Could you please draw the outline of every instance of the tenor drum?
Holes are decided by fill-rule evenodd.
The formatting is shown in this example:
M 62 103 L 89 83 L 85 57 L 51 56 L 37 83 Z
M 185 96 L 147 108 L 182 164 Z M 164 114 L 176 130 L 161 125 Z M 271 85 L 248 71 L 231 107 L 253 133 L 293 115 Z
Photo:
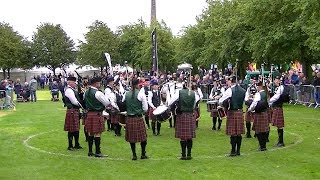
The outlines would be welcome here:
M 170 109 L 166 106 L 163 105 L 158 107 L 153 111 L 153 113 L 156 117 L 157 121 L 162 122 L 163 122 L 171 118 L 171 113 Z
M 127 112 L 120 112 L 119 115 L 119 124 L 123 126 L 124 125 L 126 124 L 126 118 Z
M 217 109 L 218 103 L 218 101 L 214 100 L 212 101 L 207 101 L 207 112 L 211 112 Z

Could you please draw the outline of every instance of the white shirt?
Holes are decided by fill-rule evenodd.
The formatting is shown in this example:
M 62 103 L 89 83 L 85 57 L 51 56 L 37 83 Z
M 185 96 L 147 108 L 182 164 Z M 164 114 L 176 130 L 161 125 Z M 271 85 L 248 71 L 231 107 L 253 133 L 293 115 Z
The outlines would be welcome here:
M 199 96 L 200 100 L 203 99 L 203 94 L 201 89 L 199 88 L 197 88 L 197 92 Z
M 144 93 L 144 91 L 139 90 L 139 92 L 137 98 L 141 103 L 142 101 L 142 108 L 144 112 L 147 112 L 148 110 L 148 104 L 146 96 Z M 126 98 L 125 100 L 126 95 L 127 91 L 123 97 L 122 102 L 125 102 Z
M 148 97 L 147 100 L 148 98 L 148 103 L 151 108 L 155 109 L 156 108 L 154 104 L 153 106 L 152 100 L 153 96 L 153 92 L 161 93 L 158 91 L 156 91 L 152 90 L 154 91 L 149 91 Z M 161 102 L 161 99 L 160 100 Z
M 108 86 L 107 87 L 104 92 L 107 99 L 111 104 L 112 108 L 113 106 L 114 108 L 119 110 L 119 109 L 116 103 L 116 96 L 114 92 L 110 89 L 112 87 Z
M 279 99 L 281 94 L 282 94 L 284 90 L 284 86 L 282 85 L 280 85 L 277 89 L 275 94 L 270 98 L 270 104 L 274 103 L 275 102 Z
M 170 106 L 175 103 L 175 102 L 179 100 L 179 92 L 181 89 L 177 90 L 176 92 L 171 98 L 168 104 L 168 106 Z M 199 96 L 195 94 L 195 100 L 193 108 L 195 108 L 196 104 L 196 102 L 200 100 L 200 97 Z
M 67 86 L 67 88 L 65 90 L 65 96 L 70 100 L 73 105 L 78 106 L 79 106 L 80 103 L 79 102 L 77 99 L 73 90 L 74 90 L 71 86 Z
M 249 86 L 246 91 L 245 95 L 245 99 L 243 100 L 248 101 L 251 93 L 250 92 L 250 86 Z
M 90 86 L 90 88 L 97 90 L 95 94 L 95 98 L 100 102 L 106 107 L 110 105 L 111 104 L 102 92 L 97 89 L 96 87 Z
M 263 90 L 258 91 L 260 92 L 255 93 L 255 95 L 252 103 L 248 109 L 248 111 L 253 111 L 258 103 L 261 99 L 260 91 L 261 92 L 265 91 Z
M 215 95 L 223 95 L 224 91 L 225 93 L 225 89 L 226 88 L 222 87 L 220 89 L 220 94 L 215 94 L 216 88 L 212 88 L 211 92 L 209 96 L 209 99 L 213 99 Z
M 219 100 L 219 104 L 222 104 L 224 100 L 225 101 L 227 99 L 232 97 L 232 88 L 236 86 L 237 85 L 233 85 L 225 91 L 222 96 Z

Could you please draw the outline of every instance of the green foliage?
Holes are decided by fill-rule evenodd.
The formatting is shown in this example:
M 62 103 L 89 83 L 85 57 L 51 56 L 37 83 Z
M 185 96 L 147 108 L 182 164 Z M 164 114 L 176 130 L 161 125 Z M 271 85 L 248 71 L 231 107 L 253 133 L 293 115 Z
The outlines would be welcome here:
M 33 57 L 37 65 L 41 66 L 45 66 L 51 70 L 55 73 L 55 68 L 60 68 L 71 63 L 75 62 L 76 53 L 74 47 L 74 43 L 59 24 L 58 25 L 54 25 L 50 23 L 44 23 L 37 27 L 37 32 L 35 32 L 32 38 L 33 42 L 31 46 L 32 50 Z
M 28 43 L 18 32 L 14 31 L 12 27 L 9 24 L 5 23 L 0 23 L 0 68 L 5 69 L 9 69 L 23 66 L 27 65 L 23 62 L 30 62 L 30 57 L 27 52 L 30 52 L 29 49 Z
M 78 63 L 82 65 L 91 65 L 95 67 L 104 67 L 108 64 L 107 63 L 104 53 L 109 53 L 111 57 L 112 61 L 112 64 L 118 63 L 119 57 L 118 51 L 119 41 L 118 36 L 114 33 L 111 30 L 104 22 L 96 20 L 92 25 L 88 27 L 89 32 L 85 34 L 85 41 L 87 42 L 81 42 L 80 46 L 79 47 L 78 59 Z

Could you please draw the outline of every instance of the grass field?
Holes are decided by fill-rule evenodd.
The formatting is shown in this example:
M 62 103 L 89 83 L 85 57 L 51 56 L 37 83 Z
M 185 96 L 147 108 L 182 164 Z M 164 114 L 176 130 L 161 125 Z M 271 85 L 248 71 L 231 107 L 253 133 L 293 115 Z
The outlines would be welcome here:
M 84 140 L 84 136 L 81 128 L 80 143 L 85 149 L 72 152 L 67 151 L 67 134 L 63 130 L 65 111 L 61 102 L 49 102 L 50 96 L 49 91 L 38 91 L 38 103 L 16 103 L 16 111 L 8 110 L 0 112 L 0 179 L 140 179 L 144 178 L 151 179 L 256 179 L 260 178 L 267 179 L 320 179 L 320 136 L 319 132 L 320 126 L 320 110 L 299 106 L 285 105 L 285 130 L 284 139 L 286 144 L 286 148 L 274 148 L 273 146 L 277 141 L 276 129 L 272 128 L 267 152 L 257 152 L 258 144 L 256 139 L 243 139 L 242 150 L 242 156 L 232 158 L 223 156 L 230 152 L 229 137 L 225 135 L 225 119 L 221 131 L 211 131 L 211 119 L 206 111 L 205 104 L 202 104 L 202 113 L 196 138 L 194 140 L 193 157 L 192 161 L 182 161 L 177 159 L 180 154 L 180 141 L 174 138 L 174 129 L 168 129 L 168 122 L 163 123 L 161 136 L 152 136 L 152 131 L 148 129 L 148 137 L 147 154 L 151 159 L 133 161 L 129 144 L 124 140 L 124 136 L 116 138 L 112 132 L 105 132 L 102 137 L 102 152 L 110 156 L 104 159 L 87 158 L 87 145 Z M 140 155 L 140 146 L 137 146 L 138 155 Z

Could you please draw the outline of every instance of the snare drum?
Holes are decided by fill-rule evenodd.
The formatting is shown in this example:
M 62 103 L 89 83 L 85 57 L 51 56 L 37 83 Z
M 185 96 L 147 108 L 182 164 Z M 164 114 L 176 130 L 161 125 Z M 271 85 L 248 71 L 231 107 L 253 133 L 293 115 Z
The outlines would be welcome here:
M 207 101 L 207 112 L 211 112 L 217 109 L 218 103 L 218 101 L 214 100 L 210 101 Z
M 218 111 L 218 114 L 220 118 L 227 116 L 226 115 L 224 108 L 220 106 L 217 107 Z
M 163 122 L 171 118 L 171 113 L 170 109 L 166 106 L 163 105 L 158 107 L 153 111 L 153 115 L 155 115 L 157 120 L 158 121 L 162 123 Z
M 119 115 L 119 123 L 121 126 L 125 126 L 126 122 L 126 118 L 127 112 L 120 112 Z

